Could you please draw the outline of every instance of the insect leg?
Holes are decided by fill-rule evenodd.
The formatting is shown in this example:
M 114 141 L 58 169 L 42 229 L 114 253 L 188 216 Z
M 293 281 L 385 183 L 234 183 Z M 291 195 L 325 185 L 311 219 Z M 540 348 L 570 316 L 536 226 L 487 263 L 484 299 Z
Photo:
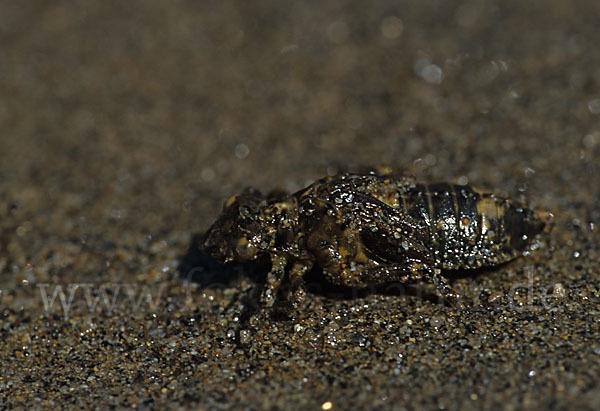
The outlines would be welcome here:
M 372 259 L 380 261 L 381 265 L 366 268 L 359 277 L 359 282 L 368 283 L 379 283 L 391 281 L 412 282 L 423 279 L 434 284 L 441 295 L 451 303 L 459 305 L 460 295 L 453 290 L 439 269 L 434 269 L 434 260 L 431 250 L 424 244 L 431 241 L 427 228 L 419 221 L 367 196 L 361 195 L 361 222 L 366 225 L 361 231 L 360 239 L 363 245 L 370 253 Z
M 278 289 L 285 274 L 285 270 L 287 263 L 286 258 L 280 255 L 275 255 L 271 257 L 272 265 L 270 272 L 268 273 L 266 282 L 261 295 L 260 301 L 263 306 L 272 307 L 276 299 Z
M 453 289 L 445 277 L 441 275 L 441 270 L 436 268 L 431 274 L 430 280 L 435 286 L 438 291 L 442 297 L 448 301 L 449 303 L 458 308 L 464 308 L 464 304 L 460 301 L 461 295 Z
M 434 284 L 439 294 L 448 302 L 452 305 L 459 308 L 463 306 L 460 300 L 460 295 L 451 287 L 446 278 L 441 275 L 441 270 L 433 268 L 428 264 L 418 261 L 408 261 L 404 262 L 378 266 L 368 268 L 362 271 L 360 276 L 360 280 L 365 283 L 374 283 L 378 284 L 398 281 L 407 284 L 422 280 L 429 282 Z
M 289 274 L 289 278 L 291 286 L 291 293 L 293 305 L 297 310 L 305 300 L 306 296 L 305 282 L 303 277 L 305 273 L 309 271 L 312 267 L 312 263 L 300 262 L 295 262 L 290 270 Z

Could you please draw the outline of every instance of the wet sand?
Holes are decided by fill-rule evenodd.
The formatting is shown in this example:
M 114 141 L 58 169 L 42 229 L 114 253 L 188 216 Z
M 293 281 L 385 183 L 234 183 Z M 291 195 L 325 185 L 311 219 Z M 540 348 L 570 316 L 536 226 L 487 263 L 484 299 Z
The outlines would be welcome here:
M 594 409 L 600 401 L 600 71 L 600 4 L 594 1 L 476 2 L 361 2 L 293 4 L 259 1 L 244 6 L 229 2 L 95 1 L 77 5 L 31 1 L 0 4 L 0 348 L 0 408 L 110 407 L 211 409 L 215 408 L 408 409 Z M 253 304 L 266 274 L 265 267 L 223 267 L 186 249 L 217 217 L 224 201 L 247 186 L 293 191 L 335 170 L 385 164 L 424 180 L 473 184 L 554 212 L 555 227 L 532 254 L 491 270 L 448 274 L 468 303 L 463 311 L 438 303 L 430 286 L 408 289 L 341 290 L 328 285 L 316 272 L 309 276 L 308 307 L 290 316 L 259 315 L 243 325 L 239 313 Z

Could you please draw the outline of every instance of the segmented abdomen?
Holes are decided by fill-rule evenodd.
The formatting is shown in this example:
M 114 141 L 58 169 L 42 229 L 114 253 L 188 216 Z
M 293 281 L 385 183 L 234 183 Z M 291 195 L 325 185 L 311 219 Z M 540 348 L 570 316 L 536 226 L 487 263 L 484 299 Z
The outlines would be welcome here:
M 405 213 L 421 221 L 428 231 L 430 240 L 428 246 L 434 255 L 435 265 L 440 268 L 450 269 L 473 268 L 501 263 L 516 257 L 527 247 L 528 239 L 541 231 L 543 226 L 534 216 L 534 212 L 512 202 L 489 193 L 480 193 L 470 187 L 440 183 L 438 184 L 417 184 L 412 189 L 400 194 L 399 205 Z

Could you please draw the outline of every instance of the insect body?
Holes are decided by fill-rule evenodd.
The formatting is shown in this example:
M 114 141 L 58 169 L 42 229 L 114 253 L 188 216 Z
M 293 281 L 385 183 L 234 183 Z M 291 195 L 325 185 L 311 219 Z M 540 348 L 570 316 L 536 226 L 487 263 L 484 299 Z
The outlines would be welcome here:
M 305 297 L 303 275 L 316 264 L 320 266 L 328 280 L 335 284 L 359 287 L 396 281 L 404 283 L 422 280 L 434 283 L 442 296 L 452 301 L 459 297 L 440 274 L 441 269 L 468 269 L 500 264 L 521 255 L 527 248 L 531 239 L 548 227 L 552 217 L 551 213 L 530 210 L 515 202 L 487 193 L 478 192 L 470 187 L 445 184 L 417 184 L 412 178 L 371 174 L 345 174 L 322 179 L 295 194 L 266 197 L 256 190 L 249 189 L 227 201 L 222 214 L 205 235 L 200 245 L 202 251 L 223 262 L 242 262 L 270 258 L 272 267 L 261 297 L 263 303 L 269 307 L 274 303 L 277 291 L 287 272 L 296 305 Z

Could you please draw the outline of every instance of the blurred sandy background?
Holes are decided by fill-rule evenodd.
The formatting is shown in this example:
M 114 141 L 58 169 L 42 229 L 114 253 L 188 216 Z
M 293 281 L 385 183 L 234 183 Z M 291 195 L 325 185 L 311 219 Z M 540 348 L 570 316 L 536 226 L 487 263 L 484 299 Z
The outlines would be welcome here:
M 383 408 L 515 409 L 543 407 L 593 409 L 600 399 L 600 276 L 599 272 L 600 172 L 600 3 L 595 1 L 395 2 L 144 1 L 0 1 L 0 407 L 74 407 L 284 408 L 306 406 L 315 409 Z M 313 308 L 290 320 L 267 322 L 248 332 L 246 341 L 235 340 L 236 310 L 258 282 L 244 275 L 214 290 L 192 280 L 176 269 L 192 238 L 210 225 L 227 197 L 250 185 L 266 190 L 278 187 L 293 191 L 338 168 L 383 164 L 409 172 L 427 181 L 468 182 L 552 211 L 556 217 L 555 231 L 539 253 L 488 272 L 458 276 L 453 285 L 478 304 L 461 314 L 427 300 L 375 293 L 352 298 L 333 298 L 314 292 Z M 68 310 L 58 299 L 44 307 L 58 286 L 72 299 Z M 132 309 L 125 290 L 142 297 Z M 116 297 L 112 310 L 102 304 Z

